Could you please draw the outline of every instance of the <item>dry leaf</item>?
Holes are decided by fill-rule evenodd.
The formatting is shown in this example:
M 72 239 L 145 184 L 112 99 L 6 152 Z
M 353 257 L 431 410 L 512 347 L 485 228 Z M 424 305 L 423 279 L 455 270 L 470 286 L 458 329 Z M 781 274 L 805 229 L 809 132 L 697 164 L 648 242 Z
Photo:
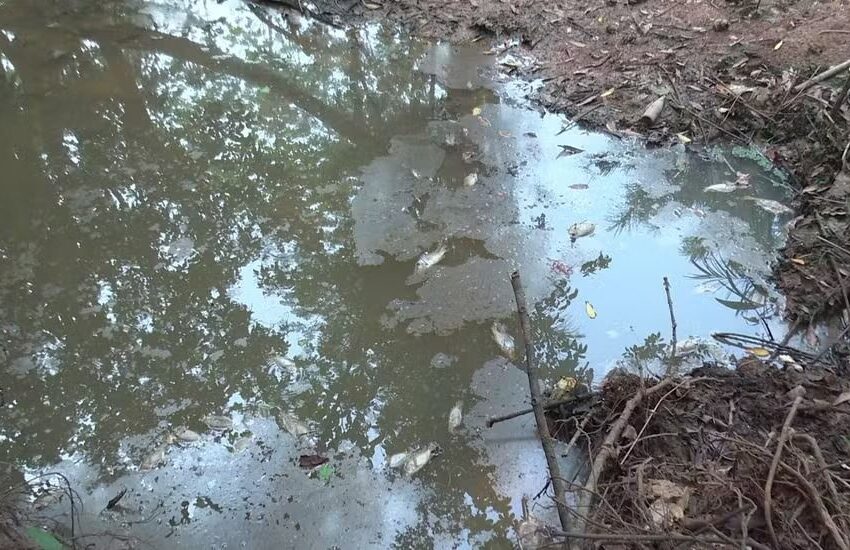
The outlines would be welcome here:
M 775 51 L 780 49 L 782 46 L 784 42 L 784 40 L 780 40 L 773 48 Z
M 607 97 L 613 94 L 616 88 L 614 87 L 613 87 L 600 94 L 599 97 L 602 98 Z
M 806 261 L 800 258 L 791 258 L 791 262 L 801 266 L 806 265 Z
M 833 404 L 833 406 L 837 406 L 849 401 L 850 401 L 850 391 L 846 391 L 842 393 L 838 396 L 838 397 Z
M 676 134 L 677 138 L 679 139 L 681 143 L 686 144 L 690 143 L 693 141 L 683 133 L 678 133 L 680 134 Z
M 771 355 L 770 351 L 762 347 L 754 347 L 752 348 L 748 348 L 746 351 L 752 355 L 759 358 L 765 358 Z

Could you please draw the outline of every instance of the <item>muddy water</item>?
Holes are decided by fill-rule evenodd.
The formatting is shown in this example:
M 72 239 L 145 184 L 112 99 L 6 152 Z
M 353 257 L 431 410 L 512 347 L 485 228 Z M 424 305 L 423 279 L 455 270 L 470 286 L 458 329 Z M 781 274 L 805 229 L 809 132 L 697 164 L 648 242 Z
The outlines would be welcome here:
M 47 470 L 66 473 L 79 495 L 75 534 L 106 548 L 140 541 L 156 547 L 506 547 L 522 495 L 540 491 L 546 474 L 529 417 L 483 429 L 485 417 L 524 406 L 527 389 L 524 374 L 493 343 L 489 326 L 500 319 L 517 335 L 508 273 L 519 267 L 533 305 L 533 324 L 545 377 L 551 383 L 566 375 L 598 380 L 613 366 L 655 370 L 669 340 L 669 315 L 661 278 L 670 277 L 681 342 L 723 331 L 762 335 L 775 328 L 778 296 L 765 280 L 787 218 L 769 213 L 751 198 L 783 200 L 782 177 L 745 149 L 648 151 L 630 139 L 589 133 L 526 107 L 523 86 L 496 75 L 497 56 L 416 42 L 380 26 L 343 31 L 241 2 L 11 2 L 0 3 L 0 153 L 4 172 L 0 205 L 0 325 L 3 347 L 0 458 L 4 486 L 31 479 L 37 495 L 56 479 L 34 477 Z M 389 467 L 389 455 L 434 442 L 443 452 L 412 477 Z M 70 502 L 37 500 L 70 537 Z M 283 430 L 282 412 L 296 416 L 313 432 L 298 439 Z M 714 194 L 703 188 L 740 177 L 750 180 L 750 189 Z M 417 258 L 445 244 L 445 257 L 429 270 L 415 271 Z M 312 473 L 298 467 L 300 454 L 327 456 L 329 465 Z M 447 413 L 461 399 L 465 424 L 453 435 L 447 431 Z M 213 432 L 202 419 L 209 414 L 229 416 L 233 429 Z M 168 437 L 180 425 L 200 433 L 200 440 L 181 444 Z M 595 224 L 594 234 L 570 241 L 569 226 L 584 221 Z M 731 351 L 704 340 L 695 352 L 723 359 Z M 102 508 L 123 487 L 129 491 L 113 510 Z M 541 498 L 534 513 L 550 514 Z

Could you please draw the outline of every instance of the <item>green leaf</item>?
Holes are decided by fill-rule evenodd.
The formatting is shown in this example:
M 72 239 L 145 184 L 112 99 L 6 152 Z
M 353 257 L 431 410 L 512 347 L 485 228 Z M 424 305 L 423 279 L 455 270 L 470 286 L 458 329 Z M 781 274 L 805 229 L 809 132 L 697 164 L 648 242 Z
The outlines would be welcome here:
M 66 547 L 61 543 L 51 534 L 38 527 L 31 527 L 26 530 L 27 536 L 42 550 L 62 550 Z
M 754 302 L 746 301 L 736 301 L 724 300 L 719 298 L 715 298 L 717 301 L 728 308 L 740 311 L 753 309 L 757 309 L 762 306 Z
M 323 482 L 327 483 L 333 475 L 336 469 L 330 464 L 326 463 L 319 468 L 317 472 L 318 478 Z

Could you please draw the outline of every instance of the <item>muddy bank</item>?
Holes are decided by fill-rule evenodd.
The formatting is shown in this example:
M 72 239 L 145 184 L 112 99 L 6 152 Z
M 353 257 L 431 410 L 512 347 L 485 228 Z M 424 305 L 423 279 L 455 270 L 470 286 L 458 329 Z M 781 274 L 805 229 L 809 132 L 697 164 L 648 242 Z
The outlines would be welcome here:
M 536 99 L 551 111 L 567 113 L 589 125 L 623 137 L 641 135 L 653 146 L 676 143 L 705 144 L 720 139 L 755 145 L 774 163 L 794 173 L 800 190 L 796 205 L 800 216 L 791 223 L 790 239 L 776 270 L 779 285 L 788 295 L 788 317 L 801 320 L 800 329 L 847 306 L 841 289 L 850 273 L 850 250 L 845 185 L 830 190 L 841 167 L 847 141 L 848 113 L 844 73 L 814 85 L 805 84 L 809 78 L 848 58 L 850 11 L 846 6 L 806 1 L 786 2 L 675 2 L 659 0 L 624 2 L 597 0 L 590 2 L 493 1 L 449 2 L 442 0 L 372 1 L 323 4 L 315 11 L 327 20 L 344 21 L 365 17 L 386 17 L 428 38 L 464 42 L 484 40 L 505 71 L 542 82 Z M 659 97 L 665 97 L 664 109 L 652 124 L 641 118 L 648 106 Z

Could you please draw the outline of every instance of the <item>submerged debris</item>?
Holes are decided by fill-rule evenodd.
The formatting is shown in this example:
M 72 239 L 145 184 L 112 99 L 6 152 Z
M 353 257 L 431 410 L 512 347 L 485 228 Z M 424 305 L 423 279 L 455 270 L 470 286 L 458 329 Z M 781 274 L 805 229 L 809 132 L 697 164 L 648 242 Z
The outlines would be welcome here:
M 280 412 L 277 416 L 278 423 L 285 431 L 297 438 L 308 435 L 312 432 L 307 425 L 293 414 L 288 412 Z
M 191 430 L 184 426 L 180 426 L 174 430 L 174 435 L 179 441 L 189 443 L 199 441 L 201 436 L 198 433 Z

